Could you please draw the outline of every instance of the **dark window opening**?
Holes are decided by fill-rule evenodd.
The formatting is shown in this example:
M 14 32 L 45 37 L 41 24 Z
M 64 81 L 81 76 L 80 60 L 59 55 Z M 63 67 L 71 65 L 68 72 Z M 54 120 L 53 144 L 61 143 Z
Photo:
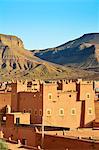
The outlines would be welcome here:
M 26 139 L 22 139 L 22 143 L 23 145 L 27 145 L 27 140 Z
M 16 118 L 16 124 L 19 124 L 20 122 L 20 118 Z

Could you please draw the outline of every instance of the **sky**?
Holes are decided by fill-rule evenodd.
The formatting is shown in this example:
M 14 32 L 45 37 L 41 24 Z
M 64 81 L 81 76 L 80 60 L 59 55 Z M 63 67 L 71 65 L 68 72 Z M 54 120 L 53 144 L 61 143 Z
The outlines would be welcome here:
M 25 48 L 30 49 L 43 49 L 60 45 L 68 41 L 79 37 L 87 33 L 99 32 L 99 0 L 0 0 L 0 33 L 4 34 L 15 35 L 22 39 L 24 43 Z

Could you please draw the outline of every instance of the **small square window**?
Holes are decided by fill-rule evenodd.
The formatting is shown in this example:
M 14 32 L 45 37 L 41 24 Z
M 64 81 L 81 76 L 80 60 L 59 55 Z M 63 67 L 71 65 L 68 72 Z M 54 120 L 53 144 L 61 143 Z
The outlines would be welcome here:
M 34 111 L 35 116 L 37 116 L 37 110 Z
M 87 93 L 86 96 L 87 99 L 90 99 L 90 93 Z
M 73 108 L 71 110 L 71 115 L 76 115 L 76 110 L 77 109 Z
M 47 109 L 46 114 L 47 116 L 51 116 L 51 109 Z
M 62 108 L 60 109 L 59 110 L 59 114 L 60 116 L 64 116 L 64 109 Z
M 16 118 L 16 124 L 19 124 L 20 122 L 20 118 L 18 118 L 20 117 Z
M 42 116 L 42 110 L 40 108 L 39 112 L 39 116 Z
M 49 93 L 48 95 L 48 99 L 51 100 L 52 98 L 52 93 Z
M 29 113 L 32 113 L 32 111 L 33 110 L 29 109 Z
M 89 108 L 88 110 L 88 114 L 91 115 L 92 115 L 92 108 Z

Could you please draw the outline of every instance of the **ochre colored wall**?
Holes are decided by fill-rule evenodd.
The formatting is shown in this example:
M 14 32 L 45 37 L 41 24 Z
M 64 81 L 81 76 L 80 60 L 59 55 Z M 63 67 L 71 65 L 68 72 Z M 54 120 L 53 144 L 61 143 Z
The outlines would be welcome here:
M 0 93 L 0 110 L 1 112 L 2 108 L 6 107 L 6 105 L 10 105 L 11 107 L 11 92 L 3 92 L 5 93 Z
M 12 83 L 11 87 L 12 86 L 11 98 L 11 102 L 12 112 L 17 112 L 18 108 L 17 97 L 18 93 L 17 92 L 17 83 Z
M 85 82 L 81 82 L 79 87 L 80 89 L 79 91 L 78 87 L 76 92 L 76 83 L 72 82 L 68 83 L 69 84 L 64 83 L 64 87 L 66 87 L 62 89 L 64 90 L 57 90 L 57 84 L 53 83 L 54 84 L 48 83 L 43 85 L 43 101 L 44 101 L 43 105 L 44 109 L 43 108 L 44 120 L 44 124 L 48 125 L 57 126 L 67 127 L 74 128 L 80 127 L 81 124 L 80 123 L 82 118 L 81 117 L 82 113 L 84 113 L 84 126 L 92 126 L 92 122 L 95 118 L 95 114 L 94 99 L 95 93 L 93 89 L 93 83 L 87 83 L 87 81 L 83 81 Z M 59 109 L 64 109 L 64 116 L 60 116 L 59 113 Z M 46 112 L 48 109 L 51 110 L 51 115 L 49 116 L 46 115 Z M 86 108 L 82 109 L 82 100 L 86 101 L 85 102 L 85 107 Z M 72 109 L 75 109 L 76 112 L 75 115 L 72 115 Z M 49 92 L 51 95 L 52 93 L 52 99 L 48 99 Z M 91 114 L 89 114 L 89 109 L 93 110 Z M 80 95 L 80 99 L 77 99 L 77 95 L 79 94 Z M 90 96 L 90 98 L 87 98 L 87 94 L 91 95 Z
M 81 150 L 79 149 L 86 150 L 94 150 L 92 149 L 98 150 L 99 148 L 99 142 L 91 141 L 86 141 L 73 138 L 69 138 L 61 136 L 49 135 L 44 135 L 44 143 L 43 145 L 44 149 L 53 150 L 65 150 L 66 148 L 72 150 Z M 41 134 L 37 133 L 35 133 L 34 128 L 28 127 L 24 127 L 26 126 L 22 127 L 15 126 L 13 127 L 2 127 L 2 130 L 4 134 L 4 137 L 7 138 L 11 137 L 11 139 L 16 141 L 19 140 L 22 142 L 22 139 L 26 139 L 27 141 L 26 145 L 27 144 L 29 146 L 36 146 L 41 145 Z
M 95 150 L 93 149 L 98 150 L 99 148 L 99 143 L 95 143 L 94 141 L 92 142 L 80 140 L 75 139 L 71 139 L 63 137 L 61 137 L 50 135 L 45 135 L 44 140 L 44 149 L 53 150 Z M 38 141 L 38 145 L 40 145 L 41 141 L 40 140 L 36 140 Z M 38 135 L 38 139 L 40 139 L 40 135 Z
M 63 87 L 63 91 L 76 91 L 76 86 L 75 82 L 72 82 L 72 80 L 68 81 L 64 81 L 63 79 L 62 83 Z
M 84 81 L 80 83 L 80 100 L 85 100 L 85 119 L 84 123 L 85 121 L 85 126 L 90 126 L 92 121 L 95 119 L 95 103 L 94 105 L 95 91 L 93 89 L 93 82 L 92 81 L 86 82 L 88 81 Z M 89 113 L 89 109 L 92 109 L 92 113 L 90 115 Z M 87 98 L 87 94 L 89 94 L 89 98 Z
M 8 128 L 12 127 L 10 128 L 14 127 L 14 115 L 12 114 L 9 115 L 8 113 L 6 116 L 6 127 Z
M 6 119 L 7 117 L 6 122 L 7 125 L 8 123 L 10 127 L 11 122 L 12 124 L 16 124 L 16 118 L 20 118 L 20 124 L 30 124 L 30 114 L 28 113 L 9 113 L 11 114 L 6 114 Z M 10 123 L 9 124 L 9 122 L 10 122 Z
M 23 111 L 28 112 L 32 111 L 31 112 L 31 123 L 41 123 L 42 119 L 42 117 L 40 113 L 40 110 L 41 112 L 43 108 L 42 107 L 42 92 L 33 92 L 35 93 L 31 92 L 22 92 L 18 93 L 18 111 L 21 112 L 25 112 Z M 35 114 L 35 111 L 37 111 L 37 114 Z
M 14 141 L 20 140 L 22 143 L 22 139 L 26 139 L 27 141 L 27 145 L 31 146 L 35 146 L 36 145 L 35 142 L 36 144 L 35 139 L 35 133 L 36 135 L 34 127 L 30 127 L 29 125 L 24 126 L 20 125 L 14 125 L 14 114 L 7 114 L 6 118 L 7 116 L 7 119 L 6 124 L 1 126 L 0 128 L 4 134 L 4 138 L 10 139 L 9 138 L 10 136 L 11 140 L 16 140 Z
M 95 112 L 96 118 L 94 119 L 99 119 L 99 101 L 95 101 Z
M 23 127 L 19 126 L 21 127 L 15 126 L 11 126 L 9 127 L 8 125 L 7 127 L 3 127 L 2 130 L 4 134 L 4 138 L 10 139 L 9 138 L 9 137 L 13 140 L 18 141 L 16 140 L 20 140 L 22 143 L 22 139 L 26 139 L 27 141 L 27 145 L 30 146 L 35 146 L 36 144 L 36 134 L 34 130 L 34 128 L 27 127 Z
M 44 117 L 44 124 L 48 125 L 57 126 L 68 127 L 72 128 L 79 127 L 80 125 L 81 106 L 81 102 L 80 101 L 76 101 L 77 93 L 78 92 L 72 92 L 74 91 L 69 92 L 65 91 L 59 91 L 58 93 L 57 89 L 57 85 L 55 84 L 51 85 L 46 84 L 43 88 L 44 92 L 43 98 L 44 102 L 44 111 L 43 109 Z M 59 109 L 60 109 L 63 108 L 64 110 L 64 116 L 59 115 Z M 71 109 L 74 108 L 76 109 L 76 115 L 72 115 L 71 113 Z M 46 113 L 47 109 L 51 109 L 51 116 L 47 116 Z M 52 100 L 49 100 L 48 98 L 48 94 L 51 93 L 52 95 Z
M 30 124 L 30 114 L 28 113 L 18 113 L 14 114 L 14 122 L 16 125 L 16 118 L 20 118 L 20 124 Z
M 43 83 L 43 84 L 40 89 L 40 91 L 34 92 L 21 92 L 17 93 L 16 90 L 16 85 L 14 85 L 12 92 L 12 110 L 22 112 L 31 112 L 31 123 L 41 123 L 42 121 L 42 115 L 43 113 L 44 119 L 44 124 L 47 125 L 54 126 L 58 126 L 74 128 L 80 127 L 81 123 L 82 116 L 84 116 L 83 118 L 84 122 L 84 126 L 92 126 L 92 122 L 95 118 L 95 113 L 94 100 L 95 92 L 93 89 L 93 83 L 92 81 L 86 82 L 88 81 L 81 81 L 78 85 L 80 86 L 77 86 L 76 82 L 71 82 L 71 81 L 67 83 L 65 82 L 62 83 L 64 88 L 62 89 L 64 90 L 57 90 L 57 84 L 56 82 L 52 83 Z M 64 109 L 64 115 L 62 116 L 59 115 L 59 111 L 60 109 Z M 51 109 L 51 116 L 47 116 L 47 110 L 50 109 Z M 85 107 L 83 110 L 82 107 L 82 101 L 85 101 Z M 48 99 L 48 95 L 50 94 L 52 95 L 52 99 Z M 72 115 L 72 109 L 75 109 L 75 115 Z M 90 115 L 89 113 L 89 109 L 92 109 L 92 113 Z M 87 98 L 87 94 L 91 95 L 89 96 L 91 97 Z M 42 114 L 41 115 L 40 112 L 41 110 L 42 112 Z M 79 94 L 79 100 L 78 98 L 77 94 L 78 96 Z M 36 111 L 36 115 L 35 113 Z

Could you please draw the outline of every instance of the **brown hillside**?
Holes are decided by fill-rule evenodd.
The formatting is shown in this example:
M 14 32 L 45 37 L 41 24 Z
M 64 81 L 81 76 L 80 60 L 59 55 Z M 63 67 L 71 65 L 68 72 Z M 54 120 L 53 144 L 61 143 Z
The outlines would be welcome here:
M 35 56 L 33 56 L 33 53 L 25 49 L 23 44 L 22 40 L 15 36 L 6 35 L 0 34 L 0 80 L 3 81 L 15 79 L 31 79 L 35 78 L 46 79 L 67 78 L 77 78 L 79 77 L 88 78 L 86 77 L 91 78 L 96 75 L 92 72 L 89 72 L 71 68 L 58 65 L 42 60 L 39 58 Z

